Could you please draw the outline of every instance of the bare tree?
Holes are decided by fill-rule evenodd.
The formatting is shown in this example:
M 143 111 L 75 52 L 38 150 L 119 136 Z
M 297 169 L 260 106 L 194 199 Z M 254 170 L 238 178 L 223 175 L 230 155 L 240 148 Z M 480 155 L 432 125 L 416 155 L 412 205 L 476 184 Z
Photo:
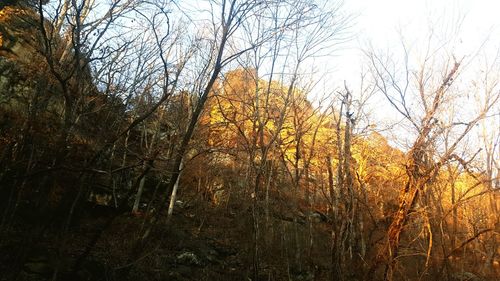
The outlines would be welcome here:
M 387 56 L 376 55 L 373 51 L 367 53 L 378 91 L 383 94 L 394 109 L 401 114 L 411 127 L 415 135 L 414 139 L 407 153 L 406 172 L 406 185 L 400 191 L 399 206 L 388 229 L 386 243 L 379 253 L 378 260 L 384 260 L 386 267 L 384 275 L 384 280 L 392 280 L 402 234 L 410 212 L 418 204 L 426 204 L 418 198 L 424 198 L 444 165 L 452 161 L 462 142 L 478 123 L 486 117 L 499 98 L 499 94 L 491 91 L 483 101 L 478 112 L 464 120 L 457 111 L 455 115 L 445 117 L 448 108 L 453 101 L 452 96 L 460 92 L 460 85 L 456 83 L 463 67 L 468 64 L 467 60 L 458 59 L 446 52 L 445 46 L 432 47 L 429 42 L 422 61 L 416 67 L 412 63 L 413 55 L 407 45 L 402 43 L 402 68 L 398 69 L 396 61 Z M 454 132 L 452 138 L 448 140 L 449 145 L 444 150 L 439 144 L 439 139 L 443 137 L 445 128 Z M 444 56 L 444 61 L 436 60 L 439 56 Z M 433 242 L 429 241 L 429 253 Z M 377 266 L 375 264 L 370 272 L 374 271 Z M 428 237 L 433 237 L 431 232 Z

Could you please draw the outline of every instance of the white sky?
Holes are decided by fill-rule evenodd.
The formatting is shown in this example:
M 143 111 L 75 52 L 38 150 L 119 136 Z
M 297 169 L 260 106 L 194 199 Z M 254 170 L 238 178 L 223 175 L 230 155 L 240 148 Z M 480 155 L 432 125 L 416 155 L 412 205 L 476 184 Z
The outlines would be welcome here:
M 340 80 L 348 80 L 359 73 L 363 58 L 360 49 L 370 44 L 377 48 L 385 49 L 399 44 L 398 29 L 402 30 L 405 38 L 411 42 L 426 33 L 430 24 L 434 23 L 444 29 L 453 25 L 457 22 L 461 22 L 459 34 L 460 43 L 454 48 L 462 55 L 466 55 L 472 52 L 489 36 L 494 46 L 498 46 L 500 42 L 500 0 L 367 0 L 344 0 L 345 10 L 356 15 L 354 31 L 356 35 L 354 39 L 345 50 L 338 53 L 335 65 L 343 70 L 337 70 Z

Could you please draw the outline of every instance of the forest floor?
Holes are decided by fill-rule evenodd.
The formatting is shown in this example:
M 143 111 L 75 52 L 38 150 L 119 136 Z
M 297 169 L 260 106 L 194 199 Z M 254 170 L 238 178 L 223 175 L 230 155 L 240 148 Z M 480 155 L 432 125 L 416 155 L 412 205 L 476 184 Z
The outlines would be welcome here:
M 87 206 L 74 218 L 72 226 L 65 232 L 61 228 L 62 222 L 48 224 L 43 221 L 43 215 L 37 213 L 36 209 L 21 205 L 18 214 L 7 227 L 0 228 L 0 281 L 15 280 L 82 280 L 114 280 L 217 281 L 232 280 L 239 281 L 276 280 L 299 281 L 331 280 L 330 228 L 329 223 L 319 220 L 304 220 L 303 213 L 294 213 L 288 209 L 271 209 L 268 224 L 264 210 L 260 210 L 257 245 L 258 267 L 255 279 L 255 213 L 250 202 L 235 199 L 231 205 L 216 205 L 201 199 L 192 200 L 181 198 L 184 203 L 178 204 L 169 224 L 162 223 L 148 238 L 148 243 L 133 255 L 135 242 L 146 218 L 140 214 L 134 215 L 128 212 L 118 214 L 110 207 L 94 205 Z M 361 262 L 343 276 L 346 281 L 363 280 L 361 275 L 366 269 Z M 469 272 L 455 272 L 453 281 L 499 280 L 494 277 L 482 279 Z M 407 276 L 406 280 L 420 280 L 416 273 L 414 278 Z M 286 205 L 282 202 L 274 206 Z
M 197 202 L 192 204 L 186 203 L 177 207 L 171 222 L 157 233 L 151 235 L 151 242 L 144 247 L 139 256 L 131 257 L 133 243 L 144 221 L 144 217 L 139 215 L 121 214 L 110 221 L 112 214 L 107 215 L 99 211 L 100 206 L 84 210 L 83 215 L 74 223 L 65 236 L 61 235 L 60 227 L 46 227 L 28 223 L 21 217 L 7 229 L 0 232 L 0 280 L 52 280 L 56 274 L 58 280 L 124 280 L 122 272 L 127 271 L 127 280 L 254 280 L 254 252 L 255 248 L 253 216 L 251 205 L 214 206 L 206 201 L 203 205 Z M 318 245 L 314 259 L 314 266 L 296 266 L 292 252 L 286 249 L 292 244 L 293 236 L 287 238 L 282 231 L 290 233 L 291 225 L 298 224 L 285 220 L 273 218 L 274 233 L 262 233 L 258 250 L 259 260 L 259 280 L 326 280 L 327 276 L 324 269 L 328 268 L 328 247 Z M 97 235 L 99 239 L 88 255 L 84 255 L 87 247 Z M 316 225 L 326 232 L 324 236 L 328 237 L 326 223 Z M 81 255 L 86 257 L 75 270 L 75 265 Z

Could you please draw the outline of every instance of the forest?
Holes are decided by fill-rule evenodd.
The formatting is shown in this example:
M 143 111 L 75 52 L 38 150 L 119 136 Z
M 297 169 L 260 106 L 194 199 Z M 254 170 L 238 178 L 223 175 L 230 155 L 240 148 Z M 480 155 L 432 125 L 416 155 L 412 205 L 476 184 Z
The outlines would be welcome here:
M 485 39 L 469 54 L 455 47 L 461 39 L 453 36 L 460 27 L 438 22 L 424 27 L 423 40 L 408 40 L 402 28 L 398 42 L 385 49 L 370 43 L 362 49 L 362 71 L 347 79 L 338 74 L 351 66 L 338 64 L 339 72 L 325 71 L 355 38 L 357 15 L 338 0 L 0 0 L 0 280 L 240 280 L 337 281 L 400 280 L 492 281 L 500 279 L 500 49 Z

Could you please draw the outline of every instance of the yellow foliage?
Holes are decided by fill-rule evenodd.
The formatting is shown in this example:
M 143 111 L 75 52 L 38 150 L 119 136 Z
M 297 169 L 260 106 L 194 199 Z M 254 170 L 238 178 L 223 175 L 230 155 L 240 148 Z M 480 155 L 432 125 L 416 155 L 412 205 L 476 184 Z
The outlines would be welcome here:
M 258 132 L 260 126 L 263 126 L 264 143 L 267 143 L 272 135 L 277 132 L 279 124 L 277 123 L 284 108 L 286 89 L 277 82 L 268 83 L 268 82 L 258 78 L 254 70 L 241 68 L 228 72 L 225 76 L 223 80 L 219 81 L 209 103 L 208 112 L 210 121 L 211 131 L 208 143 L 211 145 L 220 144 L 224 144 L 228 148 L 234 148 L 240 145 L 244 144 L 248 145 L 260 137 Z
M 5 23 L 11 20 L 12 20 L 13 16 L 23 16 L 21 15 L 25 12 L 22 9 L 10 6 L 7 6 L 0 10 L 0 23 Z
M 5 8 L 0 10 L 0 22 L 4 21 L 4 20 L 7 15 L 7 10 L 10 8 L 8 7 Z

